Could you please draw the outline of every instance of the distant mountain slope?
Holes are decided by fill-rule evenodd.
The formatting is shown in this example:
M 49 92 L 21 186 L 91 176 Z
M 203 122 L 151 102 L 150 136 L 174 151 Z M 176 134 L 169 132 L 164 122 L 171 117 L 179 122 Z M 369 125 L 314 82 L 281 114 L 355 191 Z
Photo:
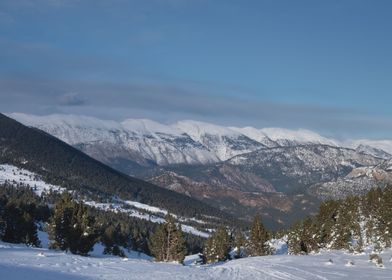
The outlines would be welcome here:
M 232 127 L 233 130 L 240 132 L 252 139 L 259 142 L 264 142 L 267 138 L 270 142 L 266 145 L 271 148 L 273 147 L 311 144 L 318 144 L 334 146 L 339 146 L 338 141 L 324 137 L 323 137 L 316 133 L 305 129 L 292 130 L 280 128 L 270 128 L 256 129 L 251 127 L 239 128 Z
M 346 175 L 354 168 L 362 166 L 367 166 L 379 164 L 382 160 L 372 156 L 360 153 L 354 150 L 350 149 L 325 145 L 303 145 L 299 146 L 282 147 L 258 150 L 254 152 L 237 156 L 230 159 L 225 164 L 236 166 L 241 170 L 253 173 L 267 180 L 279 191 L 289 192 L 303 190 L 311 184 L 318 182 L 323 182 L 338 178 Z
M 359 144 L 361 145 L 357 146 L 356 151 L 360 152 L 360 153 L 374 156 L 385 160 L 392 159 L 392 155 L 379 148 L 377 148 L 367 145 L 363 144 Z
M 378 187 L 384 188 L 385 187 L 392 184 L 392 160 L 386 160 L 377 165 L 371 166 L 359 167 L 354 169 L 348 174 L 346 176 L 337 178 L 337 179 L 322 183 L 316 183 L 309 188 L 309 192 L 321 199 L 339 199 L 351 195 L 359 195 L 366 194 L 371 188 Z
M 354 140 L 346 141 L 345 144 L 346 145 L 350 147 L 355 148 L 362 146 L 375 148 L 382 151 L 387 153 L 392 156 L 392 140 L 387 139 L 381 140 L 361 139 L 356 139 Z
M 228 160 L 234 156 L 266 148 L 271 148 L 304 145 L 325 145 L 339 147 L 357 148 L 363 153 L 386 159 L 392 158 L 392 141 L 386 140 L 353 140 L 342 142 L 329 138 L 324 137 L 312 131 L 303 129 L 293 130 L 278 128 L 268 128 L 258 129 L 251 127 L 226 127 L 198 121 L 187 120 L 168 125 L 145 119 L 129 119 L 121 122 L 102 120 L 91 117 L 71 115 L 59 115 L 39 116 L 17 113 L 13 113 L 8 115 L 26 125 L 38 128 L 74 146 L 93 157 L 105 163 L 112 165 L 130 174 L 134 168 L 158 165 L 163 166 L 173 164 L 206 164 Z
M 40 130 L 33 128 L 29 128 L 12 119 L 0 114 L 0 163 L 6 163 L 21 167 L 40 175 L 48 182 L 69 189 L 73 189 L 84 195 L 94 196 L 100 199 L 111 198 L 117 196 L 123 199 L 132 200 L 166 209 L 173 213 L 188 217 L 215 216 L 229 221 L 231 217 L 218 210 L 199 201 L 175 192 L 158 187 L 152 184 L 123 174 L 93 159 L 74 148 L 52 136 Z
M 288 225 L 296 219 L 311 214 L 326 195 L 335 193 L 335 188 L 329 188 L 327 184 L 343 178 L 358 168 L 363 168 L 381 164 L 383 160 L 372 156 L 363 154 L 354 150 L 332 146 L 312 144 L 314 145 L 305 145 L 262 149 L 249 153 L 236 156 L 224 162 L 207 165 L 192 166 L 176 165 L 157 168 L 154 175 L 150 175 L 151 181 L 163 187 L 177 191 L 199 199 L 213 205 L 218 205 L 223 209 L 233 214 L 239 214 L 243 217 L 249 217 L 257 212 L 262 213 L 266 223 L 275 227 Z M 326 184 L 323 190 L 323 196 L 313 191 L 313 184 Z M 374 184 L 367 184 L 366 189 L 372 188 Z M 358 186 L 358 193 L 362 193 L 362 187 Z M 351 193 L 355 192 L 355 186 L 351 189 Z M 341 197 L 345 196 L 345 192 L 341 192 Z
M 9 116 L 27 125 L 41 129 L 71 145 L 76 146 L 83 151 L 87 147 L 86 151 L 93 155 L 101 154 L 93 150 L 109 150 L 114 153 L 111 158 L 108 154 L 98 159 L 108 163 L 117 160 L 128 161 L 132 165 L 137 164 L 145 166 L 147 162 L 160 165 L 183 163 L 190 164 L 205 164 L 225 160 L 235 155 L 256 150 L 266 146 L 230 129 L 192 121 L 184 121 L 170 126 L 147 120 L 126 120 L 120 123 L 112 121 L 104 121 L 89 117 L 66 115 L 54 115 L 42 117 L 20 114 L 10 114 Z

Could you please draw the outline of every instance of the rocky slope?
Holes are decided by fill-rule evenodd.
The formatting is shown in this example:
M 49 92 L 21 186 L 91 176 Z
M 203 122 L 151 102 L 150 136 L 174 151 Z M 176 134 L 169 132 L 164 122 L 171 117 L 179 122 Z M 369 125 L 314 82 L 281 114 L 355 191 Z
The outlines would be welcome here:
M 374 166 L 368 166 L 355 168 L 347 175 L 328 182 L 314 184 L 309 189 L 309 193 L 321 199 L 339 199 L 351 195 L 366 194 L 372 187 L 384 187 L 392 184 L 392 160 L 388 160 Z

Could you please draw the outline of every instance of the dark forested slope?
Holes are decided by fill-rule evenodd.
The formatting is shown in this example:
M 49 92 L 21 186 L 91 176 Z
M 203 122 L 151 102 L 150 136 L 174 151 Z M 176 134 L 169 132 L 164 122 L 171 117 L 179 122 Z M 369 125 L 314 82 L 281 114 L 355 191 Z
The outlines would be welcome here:
M 230 216 L 213 207 L 181 194 L 161 188 L 152 184 L 123 174 L 95 160 L 83 153 L 58 139 L 40 130 L 27 127 L 8 117 L 0 114 L 0 163 L 7 163 L 30 170 L 42 176 L 47 182 L 75 190 L 84 195 L 92 195 L 104 199 L 118 196 L 122 199 L 133 200 L 163 208 L 173 213 L 190 217 L 215 216 L 227 221 L 231 220 Z

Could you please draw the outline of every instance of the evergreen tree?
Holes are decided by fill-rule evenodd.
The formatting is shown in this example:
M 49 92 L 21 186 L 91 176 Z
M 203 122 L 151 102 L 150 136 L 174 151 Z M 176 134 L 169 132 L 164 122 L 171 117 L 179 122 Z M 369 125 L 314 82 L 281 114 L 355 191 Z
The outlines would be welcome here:
M 245 257 L 245 255 L 244 248 L 246 244 L 246 240 L 245 236 L 242 231 L 238 230 L 237 230 L 234 237 L 234 249 L 236 250 L 235 253 L 234 258 L 240 258 Z
M 9 201 L 5 207 L 4 216 L 4 230 L 3 241 L 13 243 L 24 243 L 28 245 L 38 247 L 40 244 L 37 234 L 37 229 L 34 218 L 30 214 L 26 212 L 21 208 L 13 201 Z
M 70 251 L 75 254 L 86 255 L 90 252 L 94 245 L 97 241 L 99 234 L 98 230 L 95 224 L 95 218 L 89 215 L 86 206 L 81 202 L 76 205 L 71 225 L 72 225 L 70 232 L 71 239 L 70 240 Z
M 121 230 L 121 226 L 118 224 L 115 226 L 111 224 L 105 229 L 102 237 L 101 240 L 105 247 L 104 252 L 104 254 L 109 254 L 116 255 L 121 257 L 125 257 L 125 255 L 123 251 L 119 246 L 122 242 Z
M 353 197 L 349 197 L 342 201 L 341 201 L 338 207 L 338 213 L 336 217 L 336 222 L 332 229 L 332 240 L 331 247 L 334 249 L 349 249 L 353 250 L 352 245 L 354 240 L 359 237 L 360 233 L 359 220 L 358 207 L 359 207 L 357 198 Z
M 24 237 L 22 238 L 22 242 L 28 245 L 37 247 L 40 246 L 40 241 L 38 237 L 37 231 L 37 227 L 33 215 L 32 217 L 30 213 L 24 212 L 22 218 L 23 216 L 23 227 Z
M 332 229 L 335 225 L 338 212 L 339 204 L 337 201 L 329 200 L 321 203 L 318 214 L 316 215 L 314 223 L 315 228 L 319 230 L 316 232 L 318 241 L 320 247 L 325 247 L 329 246 L 332 240 Z
M 3 197 L 0 197 L 0 240 L 2 240 L 4 236 L 6 227 L 6 223 L 4 219 L 5 213 L 5 207 L 7 200 L 5 196 L 1 196 Z
M 70 246 L 71 231 L 72 225 L 72 217 L 74 213 L 74 209 L 75 205 L 70 194 L 66 192 L 64 192 L 59 201 L 56 203 L 51 221 L 48 228 L 49 238 L 52 242 L 51 247 L 55 249 L 65 250 L 69 250 Z
M 298 221 L 290 228 L 287 235 L 288 237 L 288 253 L 291 254 L 295 254 L 293 255 L 299 254 L 304 251 L 303 250 L 303 245 L 301 239 L 301 232 L 303 227 L 302 222 Z
M 186 250 L 185 241 L 182 232 L 181 227 L 176 225 L 175 219 L 169 213 L 166 217 L 166 220 L 164 224 L 160 225 L 150 239 L 150 248 L 151 252 L 157 261 L 166 261 L 164 262 L 176 261 L 182 263 L 184 259 L 186 254 Z
M 94 245 L 98 236 L 98 232 L 96 227 L 94 218 L 88 215 L 86 206 L 82 203 L 76 203 L 68 192 L 64 192 L 58 203 L 56 203 L 53 216 L 49 225 L 49 237 L 52 242 L 51 247 L 54 248 L 68 251 L 68 250 L 75 254 L 87 255 Z
M 231 246 L 230 237 L 226 229 L 222 226 L 221 226 L 208 238 L 203 249 L 203 258 L 206 263 L 212 263 L 221 261 L 225 261 L 229 259 L 229 254 Z
M 252 224 L 250 233 L 250 237 L 247 244 L 247 251 L 250 256 L 262 256 L 271 254 L 271 249 L 267 243 L 269 239 L 269 234 L 267 230 L 265 228 L 262 222 L 261 217 L 257 215 L 258 216 L 255 216 Z

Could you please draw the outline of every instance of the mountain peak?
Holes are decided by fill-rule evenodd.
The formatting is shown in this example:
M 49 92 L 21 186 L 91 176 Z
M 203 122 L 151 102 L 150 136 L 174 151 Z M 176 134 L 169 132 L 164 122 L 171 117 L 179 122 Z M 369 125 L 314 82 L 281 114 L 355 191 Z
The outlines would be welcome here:
M 275 141 L 279 142 L 286 141 L 291 141 L 302 144 L 307 144 L 311 143 L 315 144 L 324 144 L 334 146 L 339 146 L 336 140 L 330 139 L 322 136 L 315 132 L 305 129 L 301 129 L 293 130 L 282 128 L 264 128 L 260 130 L 270 138 Z
M 221 137 L 224 136 L 231 136 L 238 135 L 241 134 L 227 127 L 222 126 L 205 122 L 196 121 L 192 120 L 184 120 L 182 121 L 178 121 L 176 124 L 172 125 L 187 134 L 194 139 L 200 140 L 203 135 L 216 135 Z
M 159 123 L 158 122 L 147 119 L 127 119 L 121 122 L 121 123 L 124 128 L 130 131 L 137 132 L 148 135 L 148 134 L 161 133 L 176 135 L 181 135 L 182 133 L 181 131 L 172 126 Z

